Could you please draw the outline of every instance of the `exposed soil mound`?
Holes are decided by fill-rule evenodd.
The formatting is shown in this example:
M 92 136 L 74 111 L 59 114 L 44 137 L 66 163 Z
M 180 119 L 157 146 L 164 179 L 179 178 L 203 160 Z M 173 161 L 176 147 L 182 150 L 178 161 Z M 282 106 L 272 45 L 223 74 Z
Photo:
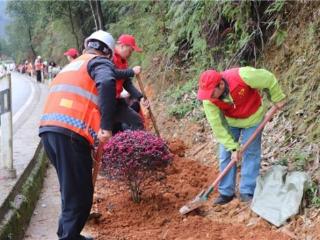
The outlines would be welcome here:
M 98 179 L 96 190 L 94 209 L 103 215 L 98 221 L 89 223 L 89 229 L 98 240 L 106 239 L 137 240 L 146 239 L 150 240 L 157 239 L 216 239 L 214 240 L 223 239 L 275 239 L 280 240 L 289 238 L 275 231 L 266 223 L 249 227 L 239 224 L 230 224 L 223 222 L 221 217 L 216 219 L 206 216 L 206 209 L 213 209 L 209 204 L 203 209 L 193 212 L 186 216 L 181 216 L 178 210 L 183 205 L 190 200 L 204 187 L 213 180 L 217 173 L 211 169 L 194 161 L 175 156 L 173 163 L 168 169 L 168 175 L 163 183 L 155 183 L 143 193 L 142 200 L 140 204 L 133 203 L 128 192 L 125 188 L 116 183 L 103 178 Z M 229 204 L 229 207 L 224 209 L 229 209 L 235 204 Z
M 183 157 L 185 155 L 185 151 L 187 148 L 185 144 L 182 140 L 178 139 L 174 139 L 168 143 L 169 148 L 172 153 L 181 157 Z

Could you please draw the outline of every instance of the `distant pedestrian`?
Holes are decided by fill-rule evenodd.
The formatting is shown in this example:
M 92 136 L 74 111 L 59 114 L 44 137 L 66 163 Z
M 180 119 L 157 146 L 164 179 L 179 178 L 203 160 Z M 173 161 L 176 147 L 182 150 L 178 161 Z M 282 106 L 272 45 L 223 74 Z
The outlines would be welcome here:
M 33 66 L 31 60 L 28 64 L 28 61 L 26 61 L 27 67 L 27 72 L 30 77 L 33 77 Z
M 43 75 L 43 79 L 47 79 L 48 77 L 48 63 L 49 62 L 45 61 L 43 63 L 43 72 L 42 70 Z
M 43 64 L 41 56 L 38 56 L 36 60 L 35 61 L 35 65 L 34 63 L 35 67 L 36 75 L 37 82 L 42 82 L 42 78 Z

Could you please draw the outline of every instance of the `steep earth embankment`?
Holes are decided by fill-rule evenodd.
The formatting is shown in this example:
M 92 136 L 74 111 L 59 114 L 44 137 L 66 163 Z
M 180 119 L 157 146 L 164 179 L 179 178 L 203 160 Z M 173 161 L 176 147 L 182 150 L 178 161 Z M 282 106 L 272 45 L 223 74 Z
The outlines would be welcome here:
M 127 193 L 119 191 L 119 187 L 101 178 L 98 182 L 98 193 L 95 201 L 96 207 L 101 211 L 102 216 L 99 222 L 90 224 L 90 229 L 99 235 L 98 239 L 242 239 L 320 239 L 319 183 L 320 179 L 319 161 L 320 117 L 320 60 L 320 7 L 318 2 L 309 2 L 305 3 L 296 3 L 285 15 L 288 27 L 286 31 L 287 36 L 281 47 L 267 43 L 256 67 L 263 67 L 274 72 L 288 97 L 288 102 L 283 112 L 277 115 L 264 131 L 263 142 L 264 149 L 263 153 L 262 172 L 275 163 L 287 165 L 290 170 L 306 170 L 310 175 L 314 183 L 312 189 L 313 193 L 303 200 L 303 204 L 300 214 L 290 219 L 286 225 L 278 229 L 274 227 L 251 212 L 249 206 L 236 200 L 223 207 L 211 207 L 209 203 L 200 211 L 185 217 L 178 216 L 178 208 L 198 193 L 200 189 L 214 179 L 217 173 L 217 157 L 216 144 L 205 118 L 195 121 L 187 116 L 178 120 L 168 115 L 168 102 L 163 101 L 163 92 L 159 92 L 168 81 L 162 80 L 160 72 L 155 72 L 161 62 L 158 58 L 154 58 L 154 66 L 147 76 L 151 83 L 147 88 L 162 136 L 170 142 L 174 139 L 179 142 L 183 139 L 181 145 L 185 146 L 184 151 L 176 156 L 165 186 L 156 185 L 145 193 L 145 200 L 139 205 L 132 204 Z M 185 101 L 194 96 L 196 92 L 191 92 L 189 96 L 185 96 Z M 173 77 L 169 74 L 165 77 Z

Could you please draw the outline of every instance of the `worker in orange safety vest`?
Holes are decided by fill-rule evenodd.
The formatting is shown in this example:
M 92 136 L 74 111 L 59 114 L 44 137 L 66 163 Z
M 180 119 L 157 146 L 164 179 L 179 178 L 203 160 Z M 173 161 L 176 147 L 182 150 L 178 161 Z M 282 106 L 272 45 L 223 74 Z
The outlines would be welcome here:
M 91 34 L 84 42 L 85 50 L 82 55 L 65 66 L 52 81 L 47 101 L 40 122 L 39 134 L 46 152 L 57 173 L 59 181 L 61 194 L 61 212 L 57 234 L 60 240 L 70 240 L 93 239 L 80 234 L 89 215 L 93 199 L 92 164 L 91 150 L 100 142 L 104 143 L 112 137 L 112 128 L 116 112 L 116 79 L 125 76 L 115 69 L 111 60 L 113 55 L 115 43 L 111 33 L 100 30 Z M 129 70 L 138 75 L 142 69 L 139 66 Z

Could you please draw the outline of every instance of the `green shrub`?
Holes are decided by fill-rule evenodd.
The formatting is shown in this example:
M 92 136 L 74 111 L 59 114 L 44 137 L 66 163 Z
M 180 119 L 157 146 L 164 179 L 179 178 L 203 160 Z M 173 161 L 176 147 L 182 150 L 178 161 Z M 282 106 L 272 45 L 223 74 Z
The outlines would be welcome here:
M 193 107 L 193 105 L 189 103 L 181 103 L 176 105 L 170 106 L 169 111 L 169 115 L 178 118 L 176 119 L 180 119 L 184 117 L 188 112 L 192 111 Z
M 308 188 L 307 188 L 306 192 L 306 196 L 309 203 L 310 204 L 318 208 L 320 208 L 320 200 L 319 187 L 317 183 L 316 182 L 312 182 Z

